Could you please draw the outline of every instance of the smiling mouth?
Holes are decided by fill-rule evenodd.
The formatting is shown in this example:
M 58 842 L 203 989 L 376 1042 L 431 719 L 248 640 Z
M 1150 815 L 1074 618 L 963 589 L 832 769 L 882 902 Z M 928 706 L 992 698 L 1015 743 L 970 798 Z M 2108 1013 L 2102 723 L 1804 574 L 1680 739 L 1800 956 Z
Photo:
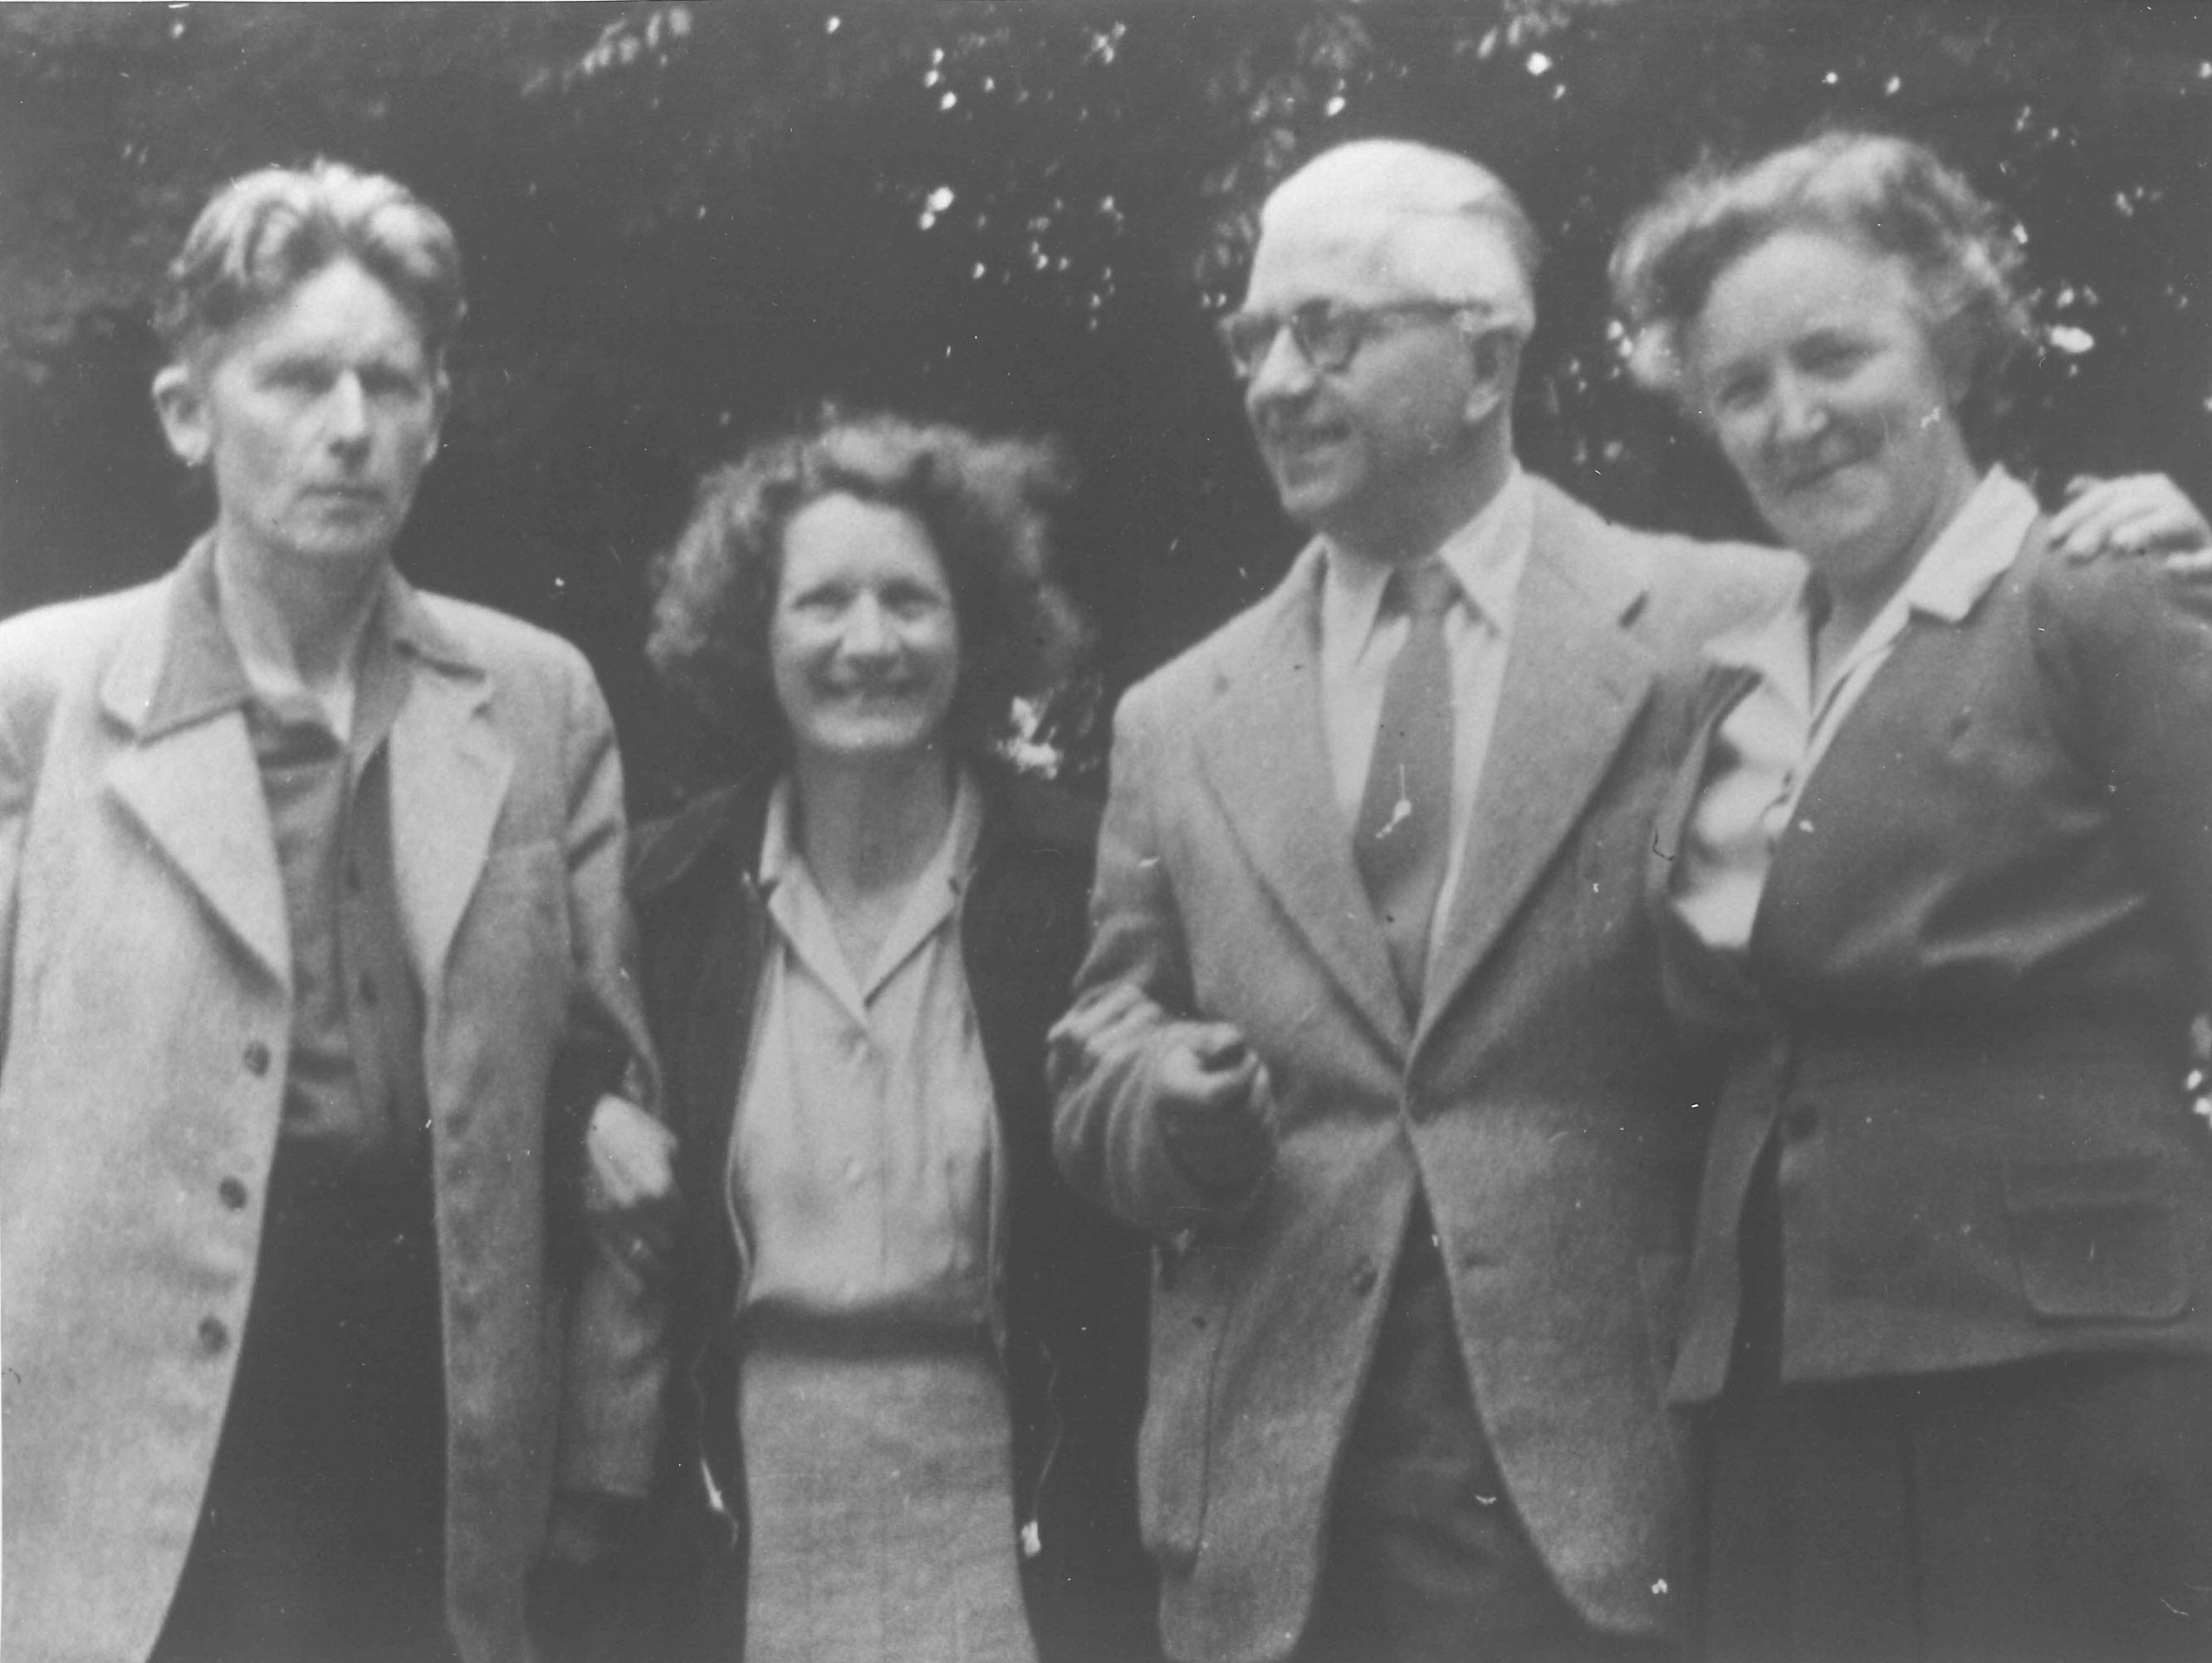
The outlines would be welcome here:
M 850 701 L 866 703 L 895 701 L 911 697 L 914 690 L 903 685 L 893 686 L 870 685 L 833 689 L 836 695 Z
M 1303 458 L 1331 447 L 1346 437 L 1342 431 L 1333 428 L 1273 428 L 1265 434 L 1265 443 L 1270 452 L 1293 460 Z
M 1855 457 L 1844 457 L 1784 472 L 1779 482 L 1785 494 L 1796 495 L 1819 489 L 1855 464 L 1858 458 Z

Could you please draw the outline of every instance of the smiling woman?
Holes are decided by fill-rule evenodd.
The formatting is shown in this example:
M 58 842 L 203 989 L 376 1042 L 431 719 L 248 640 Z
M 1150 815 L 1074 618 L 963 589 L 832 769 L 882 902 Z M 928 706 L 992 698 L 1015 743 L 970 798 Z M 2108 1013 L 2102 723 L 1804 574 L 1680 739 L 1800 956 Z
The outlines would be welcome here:
M 650 652 L 666 679 L 721 725 L 748 764 L 744 779 L 641 833 L 632 887 L 644 938 L 648 1011 L 665 1059 L 694 1214 L 681 1276 L 693 1390 L 674 1405 L 683 1469 L 744 1508 L 746 1581 L 744 1654 L 756 1660 L 1141 1659 L 1152 1654 L 1151 1587 L 1133 1528 L 1133 1454 L 1146 1259 L 1140 1246 L 1065 1188 L 1049 1159 L 1042 1050 L 1082 949 L 1095 817 L 1087 805 L 1012 776 L 994 743 L 1016 693 L 1036 691 L 1076 645 L 1073 618 L 1044 575 L 1041 495 L 1054 481 L 1045 449 L 888 418 L 838 420 L 761 445 L 710 479 L 663 576 Z
M 1671 1396 L 1704 1410 L 1712 1435 L 1705 1653 L 1717 1663 L 1858 1657 L 2203 1658 L 2212 1646 L 2203 1575 L 2212 1538 L 2212 1154 L 2182 1090 L 2187 1023 L 2212 991 L 2212 597 L 2203 581 L 2150 559 L 2069 560 L 2024 483 L 1969 460 L 1969 439 L 2026 319 L 2011 277 L 2018 251 L 1990 205 L 1923 146 L 1897 139 L 1838 133 L 1680 185 L 1627 231 L 1614 270 L 1648 371 L 1707 427 L 1771 525 L 1805 556 L 1812 575 L 1774 614 L 1711 644 L 1705 720 L 1686 760 L 1654 914 L 1670 1004 L 1724 1055 Z
M 775 636 L 799 609 L 787 575 L 794 549 L 813 559 L 931 567 L 951 603 L 958 664 L 943 734 L 951 755 L 987 764 L 1013 698 L 1048 685 L 1071 665 L 1085 637 L 1065 595 L 1045 578 L 1044 508 L 1065 484 L 1056 451 L 1034 441 L 985 440 L 955 428 L 833 414 L 806 431 L 767 439 L 705 478 L 687 528 L 662 564 L 648 655 L 667 686 L 711 724 L 745 768 L 771 768 L 790 756 L 794 732 L 776 680 Z M 873 552 L 862 523 L 889 534 L 908 559 Z M 803 610 L 818 620 L 823 598 L 811 598 Z
M 1812 230 L 1778 234 L 1723 271 L 1687 337 L 1698 399 L 1723 449 L 1774 532 L 1814 562 L 1827 586 L 1839 627 L 1856 635 L 1972 494 L 1978 479 L 1953 409 L 1957 392 L 1929 341 L 1911 277 L 1902 262 L 1841 237 Z
M 811 763 L 927 753 L 939 743 L 957 682 L 960 651 L 957 616 L 945 569 L 923 524 L 908 510 L 840 494 L 815 501 L 793 516 L 785 529 L 782 567 L 770 628 L 770 655 L 779 701 L 791 727 L 794 752 Z

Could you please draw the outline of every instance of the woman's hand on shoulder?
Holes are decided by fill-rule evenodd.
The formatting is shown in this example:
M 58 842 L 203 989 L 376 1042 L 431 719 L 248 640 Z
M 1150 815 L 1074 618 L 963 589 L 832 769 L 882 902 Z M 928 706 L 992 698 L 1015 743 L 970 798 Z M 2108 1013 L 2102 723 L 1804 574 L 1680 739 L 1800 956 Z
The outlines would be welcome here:
M 2212 526 L 2195 504 L 2167 475 L 2145 473 L 2104 480 L 2081 475 L 2068 483 L 2066 503 L 2051 518 L 2051 541 L 2068 558 L 2083 561 L 2104 554 L 2156 554 L 2194 578 L 2212 575 Z

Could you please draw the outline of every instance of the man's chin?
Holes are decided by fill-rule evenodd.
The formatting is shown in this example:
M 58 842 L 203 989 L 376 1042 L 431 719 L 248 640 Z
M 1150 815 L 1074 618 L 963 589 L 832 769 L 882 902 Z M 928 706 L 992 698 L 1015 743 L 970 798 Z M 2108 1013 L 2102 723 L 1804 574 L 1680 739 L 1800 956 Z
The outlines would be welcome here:
M 382 565 L 388 560 L 392 545 L 392 537 L 341 537 L 310 536 L 287 540 L 284 550 L 292 563 L 300 567 L 339 577 L 350 576 Z
M 1334 474 L 1316 470 L 1278 470 L 1274 472 L 1279 501 L 1285 513 L 1301 525 L 1317 531 L 1340 510 L 1346 493 Z

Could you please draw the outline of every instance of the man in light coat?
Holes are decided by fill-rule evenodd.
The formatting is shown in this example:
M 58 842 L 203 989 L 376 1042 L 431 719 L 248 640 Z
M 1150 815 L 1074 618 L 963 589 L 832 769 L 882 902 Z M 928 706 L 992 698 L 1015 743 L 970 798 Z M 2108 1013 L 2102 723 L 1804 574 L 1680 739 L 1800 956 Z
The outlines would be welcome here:
M 1658 992 L 1640 889 L 1655 804 L 1687 731 L 1692 646 L 1779 590 L 1783 557 L 1620 529 L 1517 466 L 1510 419 L 1521 349 L 1533 327 L 1534 234 L 1507 188 L 1466 159 L 1406 143 L 1363 142 L 1323 154 L 1267 202 L 1244 307 L 1223 331 L 1285 509 L 1316 534 L 1276 592 L 1128 693 L 1118 711 L 1089 956 L 1060 1039 L 1057 1152 L 1074 1180 L 1158 1238 L 1150 1391 L 1139 1458 L 1143 1526 L 1162 1570 L 1164 1638 L 1182 1660 L 1585 1659 L 1665 1656 L 1680 1611 L 1689 1473 L 1662 1399 L 1703 1127 Z
M 4 1654 L 9 1660 L 526 1660 L 526 1583 L 544 1557 L 587 1563 L 651 1470 L 661 1369 L 659 1312 L 645 1279 L 580 1223 L 582 1120 L 601 1086 L 626 1073 L 647 1095 L 653 1077 L 626 967 L 621 780 L 608 714 L 581 656 L 528 625 L 411 589 L 390 560 L 447 402 L 443 351 L 462 310 L 458 257 L 446 222 L 392 181 L 325 165 L 248 175 L 217 194 L 172 269 L 160 320 L 173 356 L 155 393 L 171 447 L 213 478 L 216 523 L 171 574 L 143 588 L 35 612 L 0 625 L 0 1295 L 4 1308 Z

